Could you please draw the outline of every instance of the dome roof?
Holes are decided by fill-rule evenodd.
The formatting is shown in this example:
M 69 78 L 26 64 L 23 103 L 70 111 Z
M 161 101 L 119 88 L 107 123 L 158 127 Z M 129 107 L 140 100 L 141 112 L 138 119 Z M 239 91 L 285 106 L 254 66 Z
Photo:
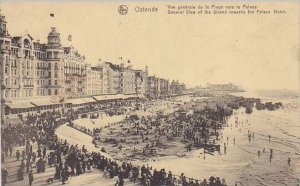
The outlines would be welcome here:
M 6 16 L 2 16 L 0 13 L 0 21 L 2 22 L 6 22 L 5 17 Z
M 60 37 L 60 34 L 57 32 L 55 27 L 50 28 L 52 29 L 50 33 L 49 32 L 48 37 Z
M 1 10 L 0 8 L 0 22 L 6 22 L 5 16 L 2 15 Z

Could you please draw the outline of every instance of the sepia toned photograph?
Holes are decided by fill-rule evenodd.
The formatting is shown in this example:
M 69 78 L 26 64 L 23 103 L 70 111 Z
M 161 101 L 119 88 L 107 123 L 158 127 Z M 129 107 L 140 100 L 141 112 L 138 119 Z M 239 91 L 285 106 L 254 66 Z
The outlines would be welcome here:
M 83 186 L 300 186 L 300 9 L 299 1 L 169 1 L 68 0 L 1 0 L 0 5 L 0 47 L 1 163 L 1 186 L 52 186 L 58 185 Z

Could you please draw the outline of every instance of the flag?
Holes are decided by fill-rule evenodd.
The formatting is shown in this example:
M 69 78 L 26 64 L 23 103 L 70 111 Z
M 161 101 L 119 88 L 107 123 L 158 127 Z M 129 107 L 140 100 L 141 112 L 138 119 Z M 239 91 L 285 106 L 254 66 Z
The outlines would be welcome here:
M 49 16 L 54 17 L 54 14 L 52 13 L 49 14 L 51 15 Z
M 132 61 L 128 60 L 128 64 L 129 63 Z
M 71 41 L 72 39 L 72 35 L 68 35 L 68 40 Z

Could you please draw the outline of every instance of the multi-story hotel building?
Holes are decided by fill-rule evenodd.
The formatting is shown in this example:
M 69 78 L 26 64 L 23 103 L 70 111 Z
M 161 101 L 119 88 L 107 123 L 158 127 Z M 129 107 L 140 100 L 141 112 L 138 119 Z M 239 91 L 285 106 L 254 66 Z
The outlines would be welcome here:
M 180 83 L 178 80 L 176 81 L 173 80 L 170 85 L 169 91 L 171 95 L 179 95 L 183 94 L 183 91 L 186 90 L 186 85 L 184 83 Z
M 144 95 L 149 98 L 155 99 L 167 96 L 169 91 L 169 84 L 168 80 L 160 79 L 154 76 L 149 76 L 147 66 L 145 71 L 132 69 L 131 64 L 125 67 L 124 64 L 117 65 L 110 62 L 105 62 L 96 66 L 92 66 L 87 61 L 84 55 L 81 55 L 74 47 L 70 46 L 65 47 L 61 45 L 61 36 L 53 26 L 47 37 L 47 43 L 42 43 L 38 40 L 34 40 L 32 36 L 28 34 L 15 37 L 10 36 L 7 27 L 7 23 L 4 16 L 0 15 L 0 53 L 1 111 L 2 115 L 7 115 L 34 112 L 42 112 L 46 110 L 64 110 L 61 108 L 67 108 L 74 107 L 88 103 L 98 101 L 103 98 L 108 99 L 125 99 Z
M 158 85 L 159 93 L 159 98 L 164 98 L 169 96 L 169 81 L 164 79 L 159 78 L 161 79 L 158 80 L 159 86 Z
M 35 111 L 39 112 L 45 110 L 61 108 L 67 99 L 84 97 L 90 94 L 87 90 L 88 80 L 87 71 L 92 67 L 85 61 L 85 57 L 81 55 L 72 47 L 62 47 L 59 33 L 53 27 L 48 35 L 46 44 L 36 41 L 28 34 L 22 36 L 12 37 L 9 34 L 6 25 L 7 23 L 4 16 L 0 15 L 0 33 L 1 63 L 1 107 L 2 114 L 16 114 L 26 112 Z M 89 70 L 91 77 L 94 73 L 93 70 Z
M 48 36 L 48 44 L 42 44 L 38 41 L 36 41 L 28 34 L 16 37 L 11 37 L 8 32 L 6 25 L 6 21 L 4 16 L 0 15 L 0 37 L 1 59 L 1 98 L 2 104 L 1 112 L 5 111 L 5 114 L 21 112 L 26 111 L 46 109 L 50 107 L 52 108 L 56 108 L 60 107 L 62 98 L 64 98 L 65 84 L 63 76 L 64 72 L 64 68 L 61 59 L 63 56 L 63 51 L 60 42 L 60 36 L 53 27 Z M 32 101 L 30 103 L 28 98 Z

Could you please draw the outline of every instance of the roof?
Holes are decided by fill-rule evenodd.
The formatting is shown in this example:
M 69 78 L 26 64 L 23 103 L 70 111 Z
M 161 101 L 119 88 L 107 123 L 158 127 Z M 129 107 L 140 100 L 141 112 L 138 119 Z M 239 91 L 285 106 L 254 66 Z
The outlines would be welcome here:
M 99 101 L 110 100 L 126 99 L 135 98 L 143 98 L 142 95 L 132 94 L 124 95 L 126 94 L 113 94 L 111 95 L 104 95 L 94 96 L 93 98 Z
M 29 103 L 31 103 L 36 106 L 46 106 L 59 104 L 61 103 L 57 103 L 53 101 L 49 100 L 34 100 Z
M 76 99 L 70 99 L 65 102 L 65 103 L 69 103 L 75 105 L 83 104 L 87 103 L 87 102 L 80 98 Z
M 112 64 L 111 62 L 106 62 L 104 63 L 108 64 L 111 69 L 115 71 L 120 71 L 121 69 L 119 65 Z
M 90 97 L 88 98 L 83 98 L 82 100 L 87 103 L 97 102 L 96 101 L 94 98 Z
M 7 106 L 13 109 L 29 108 L 31 108 L 35 107 L 34 105 L 29 102 L 23 101 L 16 101 L 18 102 L 6 103 L 6 107 Z

